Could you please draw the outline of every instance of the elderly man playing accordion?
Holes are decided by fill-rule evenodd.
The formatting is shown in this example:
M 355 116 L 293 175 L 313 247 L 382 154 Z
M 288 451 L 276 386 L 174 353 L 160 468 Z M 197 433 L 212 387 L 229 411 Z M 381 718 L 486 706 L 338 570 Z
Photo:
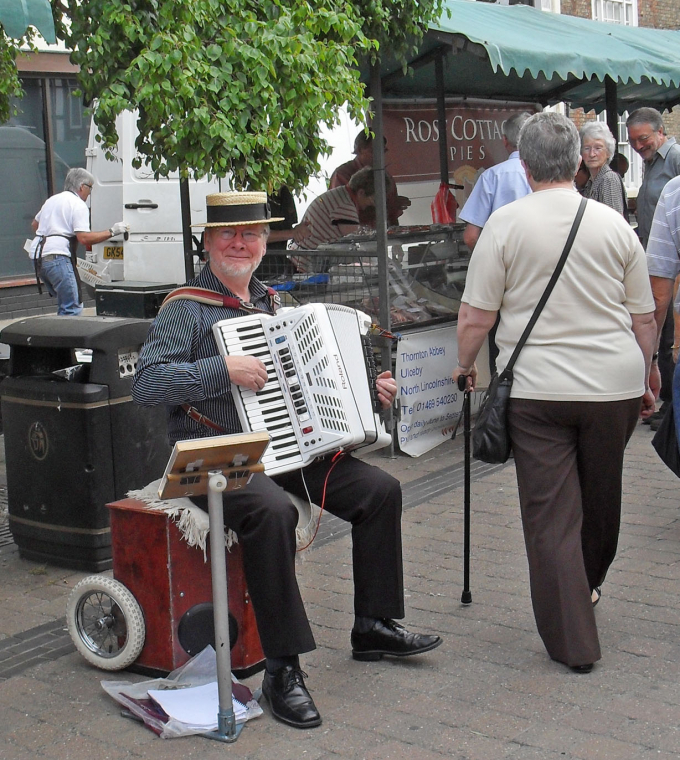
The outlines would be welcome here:
M 439 636 L 411 633 L 393 620 L 404 616 L 401 537 L 401 491 L 399 482 L 379 469 L 347 454 L 338 458 L 324 457 L 299 470 L 270 477 L 257 473 L 245 489 L 224 494 L 224 523 L 235 531 L 243 548 L 245 574 L 267 663 L 262 689 L 275 718 L 298 728 L 318 727 L 322 719 L 304 683 L 298 656 L 316 647 L 295 576 L 295 531 L 298 513 L 285 491 L 317 503 L 324 502 L 325 509 L 352 524 L 355 621 L 351 634 L 352 657 L 359 660 L 379 660 L 383 655 L 406 656 L 430 651 L 441 644 Z M 160 311 L 142 350 L 133 386 L 134 401 L 143 405 L 166 404 L 170 442 L 216 435 L 216 428 L 235 434 L 242 430 L 231 391 L 232 383 L 258 392 L 268 379 L 264 363 L 252 356 L 221 356 L 211 328 L 219 321 L 244 315 L 240 307 L 213 306 L 191 300 L 175 300 Z M 252 275 L 265 253 L 271 215 L 264 192 L 233 192 L 208 195 L 205 246 L 210 262 L 190 285 L 211 290 L 268 313 L 275 312 L 273 294 Z M 377 377 L 378 398 L 385 409 L 393 403 L 397 385 L 388 371 Z M 197 419 L 201 414 L 216 426 L 212 429 Z M 199 413 L 189 417 L 185 405 L 189 405 Z

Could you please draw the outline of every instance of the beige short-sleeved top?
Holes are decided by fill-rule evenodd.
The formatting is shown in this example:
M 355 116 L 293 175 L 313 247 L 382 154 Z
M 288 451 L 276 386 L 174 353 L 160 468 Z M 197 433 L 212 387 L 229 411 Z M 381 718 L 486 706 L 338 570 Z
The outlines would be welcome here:
M 644 251 L 632 229 L 616 211 L 595 201 L 589 201 L 566 265 L 515 366 L 512 397 L 545 400 L 609 401 L 633 398 L 644 394 L 644 359 L 631 328 L 631 314 L 643 314 L 655 311 Z M 494 212 L 485 226 L 471 258 L 463 301 L 474 307 L 492 311 L 500 309 L 500 322 L 496 337 L 500 353 L 496 364 L 500 370 L 506 365 L 560 257 L 581 199 L 577 191 L 556 187 L 531 194 Z

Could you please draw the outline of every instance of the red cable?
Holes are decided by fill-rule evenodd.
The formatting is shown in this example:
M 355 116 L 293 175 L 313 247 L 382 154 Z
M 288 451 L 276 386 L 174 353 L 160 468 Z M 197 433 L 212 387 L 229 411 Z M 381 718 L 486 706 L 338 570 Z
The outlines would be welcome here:
M 325 478 L 320 509 L 316 527 L 313 535 L 308 544 L 296 550 L 296 553 L 307 549 L 313 542 L 318 532 L 320 525 L 321 517 L 324 510 L 327 486 L 329 477 L 333 469 L 337 463 L 345 454 L 345 452 L 341 450 L 336 453 L 333 457 L 331 466 L 329 469 Z

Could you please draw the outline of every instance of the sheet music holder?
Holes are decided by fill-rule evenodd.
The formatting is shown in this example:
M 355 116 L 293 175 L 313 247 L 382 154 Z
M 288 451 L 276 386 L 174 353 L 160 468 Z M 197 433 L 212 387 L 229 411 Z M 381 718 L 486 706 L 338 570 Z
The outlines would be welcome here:
M 160 499 L 204 495 L 208 497 L 209 529 L 217 672 L 218 702 L 217 731 L 205 733 L 205 737 L 228 743 L 235 742 L 244 724 L 236 724 L 232 701 L 231 667 L 226 559 L 224 546 L 223 491 L 246 487 L 253 472 L 264 472 L 264 465 L 259 461 L 271 438 L 266 432 L 217 436 L 176 442 L 159 488 Z
M 263 472 L 264 466 L 259 461 L 270 440 L 269 434 L 263 432 L 215 436 L 200 439 L 179 441 L 175 444 L 159 487 L 159 496 L 162 500 L 191 496 L 206 495 L 208 491 L 209 472 L 220 471 L 227 480 L 227 490 L 244 487 L 254 472 Z

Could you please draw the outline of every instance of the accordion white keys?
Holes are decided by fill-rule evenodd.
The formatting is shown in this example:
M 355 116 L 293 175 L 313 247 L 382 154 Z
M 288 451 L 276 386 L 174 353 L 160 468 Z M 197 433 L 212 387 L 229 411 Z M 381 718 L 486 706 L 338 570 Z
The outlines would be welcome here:
M 254 314 L 214 323 L 213 330 L 220 352 L 224 355 L 244 355 L 259 358 L 267 369 L 268 381 L 258 393 L 232 383 L 232 393 L 244 433 L 267 431 L 272 439 L 261 459 L 266 474 L 274 475 L 303 467 L 317 457 L 340 450 L 366 446 L 380 448 L 389 445 L 391 438 L 381 418 L 375 385 L 376 369 L 372 349 L 367 333 L 371 318 L 357 310 L 336 304 L 309 304 L 299 307 L 279 310 L 276 315 Z

